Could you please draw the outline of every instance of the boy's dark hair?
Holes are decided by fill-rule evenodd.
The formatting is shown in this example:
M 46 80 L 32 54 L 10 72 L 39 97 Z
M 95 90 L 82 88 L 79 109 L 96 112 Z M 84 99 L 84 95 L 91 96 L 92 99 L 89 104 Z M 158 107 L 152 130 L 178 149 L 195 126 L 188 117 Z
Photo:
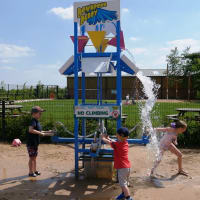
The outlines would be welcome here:
M 129 130 L 127 128 L 123 127 L 122 127 L 118 129 L 117 132 L 120 136 L 124 137 L 128 137 L 129 135 Z
M 187 128 L 187 126 L 186 122 L 185 122 L 181 120 L 177 120 L 179 119 L 175 120 L 173 120 L 175 121 L 171 123 L 171 127 L 176 128 Z

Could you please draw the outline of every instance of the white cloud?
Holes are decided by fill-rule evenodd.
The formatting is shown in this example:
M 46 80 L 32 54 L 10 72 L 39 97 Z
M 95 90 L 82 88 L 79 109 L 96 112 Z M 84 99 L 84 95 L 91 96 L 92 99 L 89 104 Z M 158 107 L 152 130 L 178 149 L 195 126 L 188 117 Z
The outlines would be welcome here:
M 154 18 L 149 18 L 147 19 L 138 19 L 140 23 L 145 24 L 159 25 L 163 23 L 162 22 L 160 19 Z
M 11 62 L 7 59 L 1 59 L 1 63 L 8 63 Z
M 48 12 L 51 13 L 52 13 L 60 17 L 65 20 L 69 20 L 73 19 L 73 6 L 71 6 L 66 8 L 60 7 L 53 8 Z
M 4 67 L 0 67 L 0 70 L 7 70 L 12 71 L 16 69 L 14 67 L 6 66 L 2 66 Z
M 200 40 L 188 39 L 178 39 L 180 40 L 175 40 L 166 42 L 165 47 L 160 48 L 159 50 L 164 53 L 164 51 L 167 55 L 170 51 L 170 50 L 175 48 L 176 47 L 177 47 L 179 51 L 183 51 L 186 47 L 190 47 L 190 52 L 195 52 L 200 51 Z
M 30 56 L 34 55 L 34 50 L 29 47 L 25 46 L 20 46 L 8 44 L 0 44 L 0 54 L 1 62 L 6 63 L 6 62 L 8 63 L 10 58 L 17 58 Z
M 30 80 L 28 81 L 32 83 L 30 84 L 38 84 L 36 83 L 40 80 L 43 84 L 52 84 L 52 85 L 56 84 L 64 86 L 66 86 L 66 80 L 65 76 L 61 75 L 58 70 L 62 66 L 63 62 L 62 64 L 59 60 L 58 62 L 50 64 L 38 64 L 33 66 L 29 69 L 23 71 L 24 77 L 25 75 L 24 81 Z M 35 74 L 37 74 L 37 80 L 35 75 Z
M 163 47 L 159 49 L 159 51 L 164 53 L 165 52 L 166 53 L 170 51 L 171 47 Z
M 132 55 L 142 55 L 140 54 L 147 55 L 148 53 L 148 49 L 146 48 L 133 48 L 129 51 L 132 51 L 130 52 L 134 54 Z
M 163 67 L 161 66 L 166 66 L 166 55 L 159 55 L 157 59 L 156 57 L 156 59 L 152 61 L 152 66 L 158 66 Z
M 200 51 L 200 40 L 197 40 L 189 38 L 187 39 L 185 39 L 175 40 L 167 42 L 167 46 L 168 44 L 169 48 L 172 48 L 177 47 L 180 51 L 181 49 L 181 51 L 187 47 L 191 47 L 191 49 L 189 50 L 194 51 Z
M 153 20 L 152 18 L 152 22 L 156 24 L 162 24 L 162 21 L 159 19 L 154 18 Z
M 132 53 L 135 58 L 136 63 L 139 68 L 165 68 L 167 64 L 166 61 L 166 56 L 169 55 L 171 49 L 174 49 L 176 46 L 181 53 L 185 48 L 189 46 L 191 47 L 190 51 L 191 53 L 194 52 L 200 51 L 200 40 L 191 39 L 190 37 L 189 39 L 185 38 L 187 39 L 182 39 L 169 41 L 159 45 L 160 46 L 152 46 L 139 48 L 135 47 L 136 48 L 130 48 L 130 52 Z M 132 37 L 134 38 L 129 38 L 130 40 L 132 39 L 132 41 L 136 41 L 137 38 L 136 38 Z
M 129 13 L 130 12 L 128 8 L 122 8 L 122 13 Z
M 132 37 L 130 37 L 131 42 L 132 41 L 136 41 L 141 40 L 140 38 Z
M 60 74 L 58 70 L 62 66 L 63 62 L 57 61 L 59 62 L 52 63 L 31 65 L 27 67 L 19 68 L 16 64 L 16 66 L 9 66 L 4 65 L 0 66 L 0 80 L 10 84 L 19 84 L 21 85 L 27 82 L 27 85 L 35 85 L 40 81 L 44 84 L 66 86 L 66 77 Z
M 147 24 L 151 21 L 148 19 L 139 19 L 140 24 L 141 23 Z

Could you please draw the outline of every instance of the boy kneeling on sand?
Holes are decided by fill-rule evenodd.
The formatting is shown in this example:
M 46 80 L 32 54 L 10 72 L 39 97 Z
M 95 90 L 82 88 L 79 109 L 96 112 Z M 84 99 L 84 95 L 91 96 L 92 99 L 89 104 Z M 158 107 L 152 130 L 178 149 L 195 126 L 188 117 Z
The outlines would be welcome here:
M 114 168 L 118 169 L 117 170 L 119 183 L 121 187 L 122 191 L 122 192 L 118 197 L 117 195 L 116 200 L 126 199 L 127 200 L 133 200 L 130 196 L 130 194 L 128 186 L 128 179 L 130 175 L 130 169 L 131 165 L 129 160 L 128 157 L 128 144 L 127 140 L 129 135 L 129 132 L 127 128 L 122 127 L 118 129 L 116 134 L 117 140 L 118 141 L 113 140 L 108 137 L 105 137 L 102 133 L 102 140 L 106 143 L 111 145 L 111 146 L 114 150 Z
M 31 109 L 31 114 L 32 118 L 29 127 L 27 141 L 27 148 L 29 156 L 29 160 L 28 164 L 29 168 L 29 176 L 31 177 L 35 177 L 42 174 L 40 172 L 36 170 L 36 160 L 38 153 L 38 148 L 40 141 L 40 135 L 43 136 L 52 136 L 53 134 L 54 133 L 50 130 L 51 131 L 42 131 L 42 128 L 40 124 L 39 120 L 41 116 L 42 112 L 46 111 L 42 109 L 38 106 L 36 106 Z

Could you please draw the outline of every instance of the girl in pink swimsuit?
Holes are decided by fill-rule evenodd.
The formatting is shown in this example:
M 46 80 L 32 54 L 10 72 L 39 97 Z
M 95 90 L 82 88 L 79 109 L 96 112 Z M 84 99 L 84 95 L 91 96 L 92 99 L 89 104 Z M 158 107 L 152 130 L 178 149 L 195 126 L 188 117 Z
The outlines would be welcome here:
M 155 131 L 160 132 L 166 132 L 166 134 L 161 138 L 159 146 L 160 150 L 160 154 L 159 157 L 154 164 L 153 168 L 152 168 L 150 176 L 153 176 L 155 170 L 161 161 L 163 155 L 165 151 L 169 150 L 170 151 L 177 156 L 178 166 L 178 174 L 185 175 L 185 176 L 189 175 L 182 169 L 182 154 L 177 148 L 175 145 L 177 145 L 177 138 L 178 134 L 181 134 L 186 131 L 187 125 L 184 121 L 183 121 L 178 120 L 172 123 L 171 122 L 171 127 L 161 128 L 155 128 Z

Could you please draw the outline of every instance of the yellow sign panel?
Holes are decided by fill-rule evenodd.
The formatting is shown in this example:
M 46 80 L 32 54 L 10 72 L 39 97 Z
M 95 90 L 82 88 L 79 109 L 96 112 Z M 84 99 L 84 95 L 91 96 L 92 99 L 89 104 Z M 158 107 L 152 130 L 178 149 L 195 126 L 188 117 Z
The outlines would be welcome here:
M 104 31 L 88 31 L 88 34 L 94 46 L 98 52 L 100 52 L 100 48 L 103 44 L 104 39 L 106 32 Z
M 108 43 L 109 39 L 104 39 L 102 43 L 101 51 L 104 52 L 108 45 Z

